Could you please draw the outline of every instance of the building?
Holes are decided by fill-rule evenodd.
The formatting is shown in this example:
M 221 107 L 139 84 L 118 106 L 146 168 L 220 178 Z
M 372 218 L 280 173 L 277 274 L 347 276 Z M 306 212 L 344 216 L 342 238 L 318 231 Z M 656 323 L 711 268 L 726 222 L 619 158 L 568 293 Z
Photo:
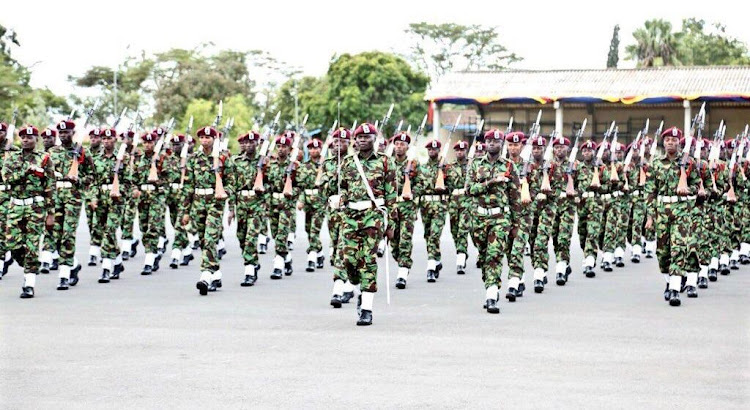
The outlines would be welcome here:
M 651 134 L 663 119 L 665 128 L 675 125 L 687 130 L 701 105 L 705 101 L 707 114 L 704 136 L 712 136 L 722 119 L 727 124 L 726 139 L 739 134 L 750 121 L 750 66 L 715 66 L 711 67 L 669 67 L 630 69 L 524 71 L 513 70 L 490 72 L 459 72 L 448 74 L 431 85 L 424 97 L 430 104 L 434 129 L 442 128 L 441 136 L 447 135 L 450 122 L 442 119 L 448 110 L 473 108 L 476 118 L 463 118 L 470 122 L 485 119 L 484 131 L 493 128 L 505 130 L 512 115 L 515 129 L 526 132 L 537 117 L 538 110 L 542 110 L 541 131 L 546 135 L 555 130 L 567 136 L 573 135 L 580 127 L 584 119 L 589 118 L 584 135 L 601 137 L 612 121 L 616 121 L 620 137 L 626 141 L 633 139 L 650 118 Z

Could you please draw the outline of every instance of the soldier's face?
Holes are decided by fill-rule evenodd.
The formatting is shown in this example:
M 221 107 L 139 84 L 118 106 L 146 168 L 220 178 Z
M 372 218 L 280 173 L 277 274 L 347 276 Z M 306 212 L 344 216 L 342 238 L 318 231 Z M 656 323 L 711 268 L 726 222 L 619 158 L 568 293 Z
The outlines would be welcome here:
M 588 148 L 583 148 L 581 151 L 583 159 L 588 162 L 592 160 L 594 155 L 594 151 L 592 149 Z
M 523 146 L 523 144 L 515 142 L 507 142 L 508 146 L 508 152 L 510 156 L 515 157 L 519 156 Z
M 200 142 L 201 146 L 204 150 L 208 150 L 213 148 L 214 137 L 204 135 L 200 137 Z
M 249 151 L 252 152 L 254 152 L 257 147 L 258 143 L 258 141 L 253 139 L 254 140 L 248 140 L 247 142 Z
M 490 154 L 495 155 L 499 153 L 501 148 L 501 142 L 499 139 L 491 138 L 486 142 L 487 144 L 487 152 Z
M 241 141 L 240 140 L 239 144 L 241 152 L 246 153 L 244 152 L 249 152 L 249 146 L 250 148 L 249 140 L 246 139 Z
M 146 152 L 153 152 L 155 143 L 153 142 L 155 141 L 143 141 L 143 145 Z
M 72 141 L 73 134 L 73 130 L 60 130 L 59 132 L 59 136 L 62 143 L 67 145 L 71 143 Z
M 23 149 L 27 150 L 31 150 L 35 148 L 36 144 L 36 137 L 34 136 L 23 135 L 22 137 L 21 135 L 21 144 Z
M 435 148 L 431 146 L 426 150 L 428 150 L 428 154 L 429 158 L 434 160 L 435 159 L 438 157 L 439 153 L 439 148 Z
M 373 150 L 374 142 L 374 136 L 366 134 L 361 134 L 356 137 L 356 142 L 357 148 L 361 151 L 365 151 L 365 152 Z
M 624 151 L 621 147 L 616 153 L 616 157 L 618 161 L 622 161 L 624 159 L 624 155 L 625 155 Z
M 553 147 L 553 151 L 555 156 L 557 159 L 561 159 L 565 158 L 568 152 L 568 146 L 564 145 L 557 145 Z
M 465 159 L 467 154 L 467 150 L 465 149 L 458 149 L 453 152 L 455 152 L 455 156 L 457 160 L 463 160 Z
M 679 139 L 676 137 L 670 136 L 666 136 L 663 140 L 663 145 L 666 152 L 671 155 L 676 153 L 679 147 Z
M 544 151 L 544 146 L 534 145 L 532 147 L 532 156 L 537 160 L 541 159 Z
M 404 141 L 396 140 L 398 141 L 394 141 L 394 151 L 397 156 L 405 156 L 408 150 L 408 145 L 409 144 Z
M 101 138 L 101 142 L 104 148 L 110 150 L 108 149 L 113 149 L 115 144 L 115 138 L 113 137 L 103 137 L 105 138 Z
M 178 142 L 173 142 L 172 145 L 172 151 L 179 154 L 182 150 L 182 148 L 184 145 L 184 143 Z
M 95 147 L 98 147 L 102 142 L 102 140 L 100 136 L 91 136 L 90 139 L 90 144 Z
M 290 151 L 290 147 L 286 145 L 279 145 L 278 148 L 278 154 L 280 158 L 285 158 L 289 155 Z
M 54 146 L 55 142 L 55 137 L 53 136 L 49 136 L 45 135 L 43 138 L 43 142 L 45 149 L 48 149 Z
M 309 154 L 311 158 L 316 159 L 320 158 L 321 150 L 319 147 L 309 147 L 308 150 Z
M 343 139 L 335 139 L 332 144 L 333 146 L 333 151 L 334 155 L 344 154 L 347 151 L 348 147 L 348 141 Z

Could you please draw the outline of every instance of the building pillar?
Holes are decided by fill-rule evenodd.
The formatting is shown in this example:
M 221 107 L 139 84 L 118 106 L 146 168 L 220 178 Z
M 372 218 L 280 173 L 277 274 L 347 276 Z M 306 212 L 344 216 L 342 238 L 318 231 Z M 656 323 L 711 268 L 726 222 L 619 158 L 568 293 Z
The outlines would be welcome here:
M 440 105 L 434 101 L 431 102 L 433 114 L 432 122 L 433 130 L 433 138 L 438 139 L 440 138 Z
M 553 105 L 555 112 L 555 130 L 558 135 L 562 135 L 563 131 L 563 110 L 562 106 L 559 101 L 555 101 Z
M 684 135 L 688 135 L 689 134 L 692 121 L 691 110 L 691 105 L 689 100 L 683 100 L 684 114 L 684 123 L 683 127 Z M 657 138 L 661 136 L 655 136 Z

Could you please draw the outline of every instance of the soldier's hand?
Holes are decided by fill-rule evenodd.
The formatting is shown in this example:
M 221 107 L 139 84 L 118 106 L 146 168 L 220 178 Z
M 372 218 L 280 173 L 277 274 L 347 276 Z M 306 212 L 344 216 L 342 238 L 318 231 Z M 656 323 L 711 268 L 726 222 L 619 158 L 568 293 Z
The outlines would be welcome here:
M 135 191 L 134 189 L 133 196 L 135 198 L 139 198 L 141 195 L 141 191 L 136 189 Z
M 296 205 L 297 210 L 303 210 L 304 205 L 303 204 L 301 201 L 298 201 Z
M 89 205 L 92 210 L 96 210 L 98 206 L 98 204 L 97 200 L 92 200 Z
M 386 236 L 390 242 L 390 240 L 393 240 L 394 236 L 394 229 L 392 228 L 388 228 L 386 231 Z
M 66 178 L 67 180 L 73 183 L 78 183 L 78 177 L 73 175 L 70 175 L 66 176 Z
M 647 219 L 645 226 L 645 229 L 652 229 L 653 227 L 653 220 L 652 216 L 648 216 Z
M 54 225 L 54 217 L 52 214 L 48 214 L 45 221 L 45 226 L 46 224 L 47 229 L 52 229 Z
M 183 215 L 182 220 L 182 225 L 185 226 L 190 222 L 190 218 L 189 215 L 185 214 L 187 215 Z
M 231 225 L 235 217 L 235 212 L 234 210 L 230 210 L 228 216 L 228 225 Z

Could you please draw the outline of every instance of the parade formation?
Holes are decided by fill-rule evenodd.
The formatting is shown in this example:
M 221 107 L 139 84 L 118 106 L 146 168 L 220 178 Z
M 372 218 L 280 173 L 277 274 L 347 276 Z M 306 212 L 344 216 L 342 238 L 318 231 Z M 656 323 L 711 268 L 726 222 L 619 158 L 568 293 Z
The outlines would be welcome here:
M 8 270 L 15 263 L 23 268 L 22 299 L 35 297 L 37 275 L 58 271 L 58 291 L 71 291 L 81 279 L 82 263 L 75 257 L 77 229 L 82 211 L 86 212 L 91 241 L 87 266 L 99 268 L 98 283 L 108 284 L 126 274 L 157 275 L 164 257 L 172 270 L 198 265 L 196 290 L 206 296 L 229 284 L 222 282 L 221 261 L 227 239 L 223 218 L 236 222 L 245 278 L 236 286 L 251 287 L 264 277 L 279 281 L 299 270 L 326 270 L 331 281 L 330 305 L 336 309 L 353 300 L 357 303 L 357 325 L 372 324 L 374 296 L 379 289 L 407 289 L 410 281 L 423 280 L 435 284 L 446 272 L 463 275 L 472 263 L 480 270 L 485 292 L 482 302 L 487 313 L 500 313 L 501 287 L 508 302 L 516 302 L 528 288 L 540 295 L 552 283 L 562 287 L 577 274 L 590 278 L 654 256 L 665 282 L 663 298 L 671 306 L 681 306 L 681 294 L 694 299 L 713 282 L 750 262 L 750 209 L 749 193 L 750 137 L 747 130 L 733 137 L 726 136 L 723 121 L 717 130 L 705 130 L 705 106 L 696 114 L 689 131 L 661 123 L 653 133 L 648 120 L 628 146 L 623 143 L 614 121 L 603 136 L 584 137 L 587 122 L 570 134 L 541 134 L 539 119 L 527 130 L 514 130 L 512 118 L 507 128 L 485 130 L 481 121 L 469 139 L 456 135 L 460 116 L 445 139 L 425 137 L 427 116 L 413 134 L 400 123 L 391 137 L 382 134 L 394 107 L 381 120 L 342 127 L 337 120 L 321 139 L 308 136 L 304 126 L 279 132 L 279 116 L 255 130 L 233 132 L 233 119 L 223 120 L 221 104 L 213 124 L 201 124 L 193 136 L 193 119 L 182 134 L 174 131 L 174 121 L 145 129 L 137 112 L 125 129 L 118 129 L 127 112 L 120 113 L 111 124 L 90 126 L 96 105 L 78 120 L 74 113 L 43 131 L 31 124 L 16 128 L 17 117 L 0 124 L 0 143 L 5 147 L 0 185 L 0 228 L 6 237 L 0 243 L 0 267 L 4 286 L 15 280 Z M 414 272 L 412 257 L 417 219 L 423 224 L 428 260 L 424 272 Z M 307 260 L 292 260 L 297 212 L 303 213 Z M 456 267 L 443 266 L 440 238 L 447 222 L 455 246 Z M 582 266 L 571 266 L 571 243 L 575 231 L 584 255 Z M 129 271 L 125 265 L 141 248 L 146 256 L 144 266 Z M 259 254 L 273 252 L 272 266 L 261 266 Z M 328 250 L 320 239 L 324 222 L 331 239 Z M 379 258 L 383 259 L 386 283 L 378 283 Z M 469 240 L 478 250 L 477 261 L 469 259 Z M 231 137 L 239 143 L 239 153 L 229 152 Z M 392 276 L 388 267 L 390 257 L 398 267 Z M 171 244 L 166 232 L 169 223 L 175 232 Z M 503 284 L 504 262 L 507 266 L 507 284 Z M 192 262 L 197 248 L 201 259 Z M 135 238 L 136 223 L 142 236 Z

